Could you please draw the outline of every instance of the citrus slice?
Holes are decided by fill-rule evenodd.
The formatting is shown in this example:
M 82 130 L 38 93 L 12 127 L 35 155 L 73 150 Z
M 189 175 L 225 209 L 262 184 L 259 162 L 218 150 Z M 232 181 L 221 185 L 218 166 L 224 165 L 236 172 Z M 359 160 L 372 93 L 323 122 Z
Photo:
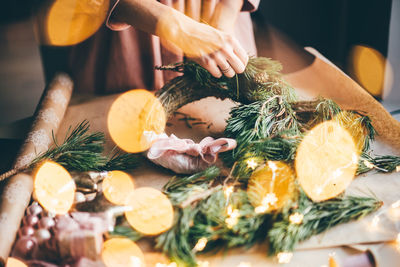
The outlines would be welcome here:
M 264 166 L 256 170 L 251 176 L 248 185 L 247 191 L 250 203 L 254 206 L 257 213 L 262 213 L 279 209 L 283 207 L 293 196 L 295 187 L 294 184 L 295 178 L 291 167 L 280 161 L 269 161 Z
M 121 95 L 115 100 L 110 109 L 108 115 L 108 129 L 112 139 L 119 147 L 128 152 L 133 153 L 142 152 L 148 149 L 151 145 L 153 140 L 148 137 L 160 134 L 164 131 L 166 123 L 166 115 L 163 106 L 155 96 L 149 91 L 142 89 L 135 89 L 127 92 Z
M 172 226 L 174 214 L 172 205 L 168 197 L 158 190 L 148 187 L 144 187 L 134 190 L 128 199 L 127 204 L 133 209 L 124 213 L 129 223 L 133 228 L 142 233 L 148 235 L 156 235 L 167 230 Z
M 337 196 L 343 192 L 351 182 L 354 177 L 357 168 L 358 158 L 357 148 L 351 135 L 339 123 L 332 121 L 326 121 L 316 126 L 308 132 L 298 147 L 295 162 L 297 177 L 301 186 L 307 195 L 314 201 L 323 201 Z
M 368 132 L 367 130 L 362 123 L 361 119 L 361 115 L 348 111 L 343 111 L 339 113 L 332 119 L 336 122 L 337 122 L 348 131 L 351 135 L 359 153 L 361 153 L 364 147 Z

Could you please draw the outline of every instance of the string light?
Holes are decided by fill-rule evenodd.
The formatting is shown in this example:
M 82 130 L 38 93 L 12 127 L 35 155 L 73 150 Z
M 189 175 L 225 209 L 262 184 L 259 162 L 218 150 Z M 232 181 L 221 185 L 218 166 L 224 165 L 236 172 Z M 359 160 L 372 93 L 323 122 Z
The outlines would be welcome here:
M 248 168 L 250 168 L 254 170 L 258 165 L 254 158 L 250 158 L 252 159 L 248 159 L 246 162 Z
M 391 207 L 395 209 L 400 207 L 400 200 L 395 201 L 397 202 L 392 203 Z
M 376 166 L 370 162 L 366 160 L 363 161 L 363 162 L 366 167 L 372 169 Z
M 290 215 L 289 218 L 290 223 L 295 224 L 301 224 L 303 221 L 304 215 L 300 213 L 296 212 L 296 213 Z
M 203 237 L 199 239 L 194 248 L 195 251 L 201 251 L 205 249 L 203 248 L 205 248 L 208 241 L 208 239 L 204 237 Z
M 281 252 L 277 254 L 278 262 L 281 264 L 285 264 L 290 262 L 293 256 L 293 253 L 289 252 Z
M 400 165 L 399 165 L 397 166 L 396 167 L 396 172 L 400 172 Z
M 169 264 L 160 263 L 156 263 L 155 267 L 177 267 L 177 264 L 174 262 L 173 262 Z
M 209 267 L 210 265 L 211 264 L 207 261 L 199 261 L 197 262 L 198 266 L 199 267 Z
M 224 194 L 226 199 L 229 199 L 231 194 L 233 193 L 234 187 L 235 186 L 230 185 L 232 186 L 225 187 L 224 190 Z
M 226 223 L 228 228 L 231 229 L 237 224 L 240 214 L 238 209 L 233 209 L 231 205 L 229 205 L 227 209 L 227 212 L 228 218 L 225 219 L 225 223 Z
M 262 200 L 261 205 L 255 208 L 255 212 L 259 214 L 259 213 L 263 213 L 267 211 L 268 210 L 270 206 L 276 205 L 278 199 L 275 194 L 276 193 L 268 193 Z
M 379 224 L 380 218 L 378 216 L 374 216 L 374 217 L 371 223 L 371 228 L 376 229 L 377 229 Z
M 251 263 L 247 262 L 240 262 L 238 266 L 236 267 L 251 267 Z

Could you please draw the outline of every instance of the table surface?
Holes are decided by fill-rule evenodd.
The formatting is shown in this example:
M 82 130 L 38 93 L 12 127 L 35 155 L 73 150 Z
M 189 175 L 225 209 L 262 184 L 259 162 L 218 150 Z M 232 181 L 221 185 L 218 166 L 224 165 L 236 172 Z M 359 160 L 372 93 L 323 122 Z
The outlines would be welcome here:
M 369 227 L 375 215 L 371 215 L 360 221 L 338 226 L 303 243 L 295 253 L 291 262 L 284 266 L 322 266 L 328 264 L 329 255 L 334 253 L 339 261 L 367 249 L 371 250 L 377 246 L 382 250 L 382 244 L 395 239 L 400 228 L 397 222 L 387 215 L 388 208 L 395 200 L 400 199 L 399 191 L 392 188 L 400 188 L 399 174 L 380 174 L 370 173 L 356 178 L 347 191 L 356 194 L 371 195 L 371 192 L 386 203 L 379 213 L 381 226 L 378 230 L 371 231 Z M 207 123 L 189 128 L 176 117 L 171 118 L 166 129 L 167 134 L 173 133 L 181 138 L 191 138 L 197 141 L 208 135 L 215 136 L 220 136 L 225 126 L 225 120 L 228 116 L 229 109 L 236 104 L 228 100 L 222 101 L 212 98 L 207 98 L 184 107 L 179 111 L 199 119 Z M 106 153 L 115 146 L 107 131 L 107 114 L 110 107 L 117 95 L 94 98 L 88 101 L 74 101 L 78 104 L 69 106 L 60 129 L 57 135 L 57 139 L 62 139 L 70 125 L 75 125 L 85 119 L 90 121 L 92 131 L 101 131 L 105 133 L 107 141 L 106 148 Z M 237 266 L 241 263 L 249 263 L 253 266 L 280 266 L 274 258 L 267 258 L 265 247 L 259 246 L 247 251 L 240 249 L 232 250 L 225 254 L 209 255 L 199 258 L 210 262 L 210 266 Z M 148 186 L 160 189 L 174 174 L 170 171 L 166 170 L 151 163 L 148 163 L 131 172 L 137 187 Z M 150 258 L 154 260 L 159 257 L 154 252 L 150 243 L 146 241 L 138 243 Z M 380 253 L 374 258 L 382 263 L 378 266 L 396 266 L 386 264 L 395 261 L 398 254 L 392 253 L 390 257 L 385 257 L 384 261 L 377 258 L 384 253 Z M 373 149 L 378 153 L 390 153 L 390 148 L 376 142 Z M 362 246 L 356 246 L 361 243 L 373 243 L 376 245 Z M 384 249 L 391 251 L 393 246 Z M 206 126 L 213 123 L 209 130 Z

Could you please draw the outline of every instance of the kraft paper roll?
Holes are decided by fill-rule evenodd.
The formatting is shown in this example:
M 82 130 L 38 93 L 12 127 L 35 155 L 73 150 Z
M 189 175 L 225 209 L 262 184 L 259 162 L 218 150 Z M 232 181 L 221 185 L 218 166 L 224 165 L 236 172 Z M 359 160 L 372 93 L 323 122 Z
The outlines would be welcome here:
M 39 154 L 47 150 L 52 143 L 52 132 L 56 133 L 63 118 L 72 94 L 73 82 L 67 74 L 57 74 L 44 93 L 38 108 L 35 113 L 35 119 L 33 124 L 24 144 L 22 146 L 14 164 L 13 169 L 18 170 L 22 169 L 34 159 Z M 4 266 L 14 241 L 26 208 L 29 204 L 33 188 L 33 179 L 29 174 L 23 173 L 18 173 L 7 180 L 0 197 L 0 267 Z

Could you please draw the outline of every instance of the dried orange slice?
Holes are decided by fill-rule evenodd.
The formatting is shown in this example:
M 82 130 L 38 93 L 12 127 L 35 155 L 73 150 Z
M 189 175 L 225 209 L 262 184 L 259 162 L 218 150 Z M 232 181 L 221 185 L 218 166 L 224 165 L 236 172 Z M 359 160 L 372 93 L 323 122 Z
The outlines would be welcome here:
M 337 122 L 331 121 L 326 121 L 316 126 L 308 132 L 298 147 L 295 162 L 297 177 L 301 186 L 307 195 L 314 201 L 323 201 L 337 196 L 344 191 L 354 178 L 357 167 L 358 159 L 358 150 L 349 132 Z
M 295 185 L 294 186 L 295 177 L 291 167 L 280 161 L 268 161 L 265 165 L 254 172 L 250 178 L 247 190 L 249 200 L 254 207 L 257 213 L 262 213 L 279 209 L 283 207 L 294 195 Z
M 361 115 L 348 111 L 343 111 L 339 113 L 332 119 L 337 122 L 347 130 L 351 135 L 352 136 L 358 151 L 360 153 L 362 152 L 368 133 L 367 129 L 364 127 L 360 119 L 361 119 Z

